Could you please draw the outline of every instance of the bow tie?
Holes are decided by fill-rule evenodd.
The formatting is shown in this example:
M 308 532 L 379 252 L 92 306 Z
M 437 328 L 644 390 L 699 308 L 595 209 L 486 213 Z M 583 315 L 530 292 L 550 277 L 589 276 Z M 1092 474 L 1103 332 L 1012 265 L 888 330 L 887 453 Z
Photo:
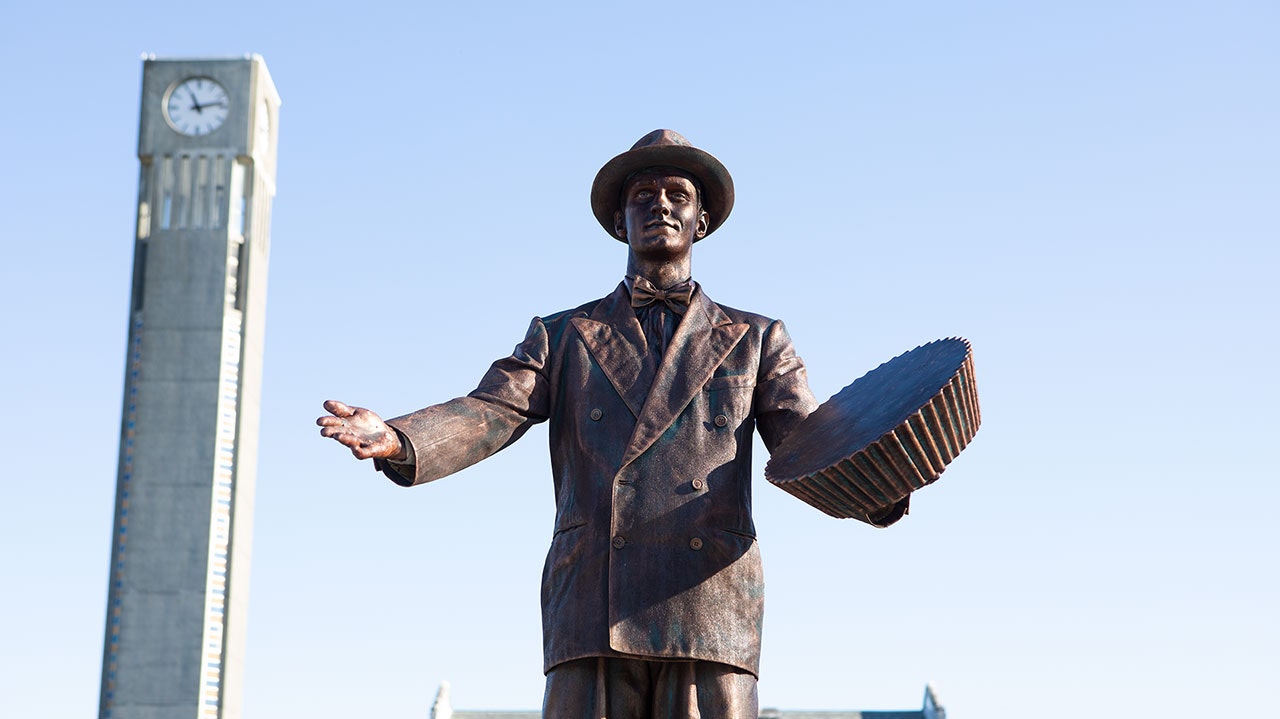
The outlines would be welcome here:
M 659 301 L 665 303 L 675 314 L 682 315 L 687 311 L 695 284 L 691 279 L 673 286 L 665 290 L 659 290 L 646 278 L 636 275 L 631 278 L 631 304 L 633 308 L 643 307 Z

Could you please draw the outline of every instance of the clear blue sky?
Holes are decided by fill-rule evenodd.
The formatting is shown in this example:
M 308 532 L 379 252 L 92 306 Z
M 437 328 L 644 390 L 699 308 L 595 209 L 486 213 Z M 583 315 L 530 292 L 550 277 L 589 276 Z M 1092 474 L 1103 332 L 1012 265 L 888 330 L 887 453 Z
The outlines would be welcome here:
M 450 679 L 460 708 L 535 708 L 542 694 L 538 583 L 554 512 L 544 428 L 482 464 L 430 486 L 400 490 L 319 437 L 312 422 L 329 396 L 396 414 L 468 392 L 489 363 L 520 341 L 529 319 L 605 295 L 621 277 L 625 254 L 592 220 L 586 196 L 597 167 L 652 128 L 672 127 L 718 156 L 735 176 L 739 199 L 730 221 L 694 253 L 694 274 L 716 301 L 785 319 L 822 399 L 896 353 L 953 334 L 973 341 L 985 424 L 968 451 L 914 501 L 912 515 L 888 531 L 828 518 L 764 483 L 760 451 L 756 510 L 768 584 L 761 704 L 784 708 L 912 708 L 929 680 L 956 719 L 1255 716 L 1271 707 L 1280 661 L 1276 440 L 1280 210 L 1280 9 L 1270 2 L 1112 2 L 541 4 L 10 3 L 0 34 L 0 206 L 3 210 L 4 353 L 6 518 L 1 524 L 0 716 L 73 718 L 96 712 L 134 229 L 140 56 L 264 55 L 282 98 L 247 662 L 245 717 L 425 717 L 439 680 Z

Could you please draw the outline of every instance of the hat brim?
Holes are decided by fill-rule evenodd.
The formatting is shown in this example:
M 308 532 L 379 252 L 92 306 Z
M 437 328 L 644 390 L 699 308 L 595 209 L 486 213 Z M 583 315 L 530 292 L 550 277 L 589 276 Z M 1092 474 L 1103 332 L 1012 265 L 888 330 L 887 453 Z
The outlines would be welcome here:
M 732 179 L 727 170 L 714 156 L 695 147 L 684 145 L 660 145 L 633 149 L 616 156 L 604 165 L 597 174 L 591 190 L 591 204 L 593 213 L 600 224 L 612 238 L 627 242 L 616 234 L 614 213 L 619 210 L 623 183 L 634 172 L 651 167 L 669 166 L 686 171 L 701 182 L 703 191 L 702 204 L 709 217 L 708 230 L 704 238 L 716 230 L 728 218 L 734 203 L 734 189 Z

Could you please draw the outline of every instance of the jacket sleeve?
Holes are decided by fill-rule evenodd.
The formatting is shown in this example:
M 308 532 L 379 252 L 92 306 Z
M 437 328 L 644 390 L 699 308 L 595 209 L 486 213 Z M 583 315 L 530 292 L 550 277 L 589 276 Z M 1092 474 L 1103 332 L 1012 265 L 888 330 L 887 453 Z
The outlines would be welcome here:
M 395 483 L 407 486 L 424 483 L 452 474 L 493 454 L 515 441 L 533 425 L 547 419 L 549 403 L 548 382 L 546 368 L 549 352 L 548 334 L 542 319 L 534 318 L 525 337 L 510 356 L 494 362 L 476 389 L 468 395 L 393 419 L 386 422 L 410 442 L 414 465 L 396 465 L 380 460 L 374 464 Z
M 766 446 L 770 452 L 819 405 L 808 386 L 807 373 L 802 360 L 798 357 L 781 321 L 775 321 L 766 329 L 762 342 L 762 355 L 755 399 L 758 428 Z M 876 527 L 887 527 L 902 518 L 909 510 L 910 494 L 893 504 L 869 515 L 862 520 Z
M 775 319 L 764 331 L 761 348 L 761 359 L 754 400 L 757 425 L 767 449 L 771 451 L 802 421 L 819 405 L 809 387 L 804 363 L 798 356 L 782 322 Z

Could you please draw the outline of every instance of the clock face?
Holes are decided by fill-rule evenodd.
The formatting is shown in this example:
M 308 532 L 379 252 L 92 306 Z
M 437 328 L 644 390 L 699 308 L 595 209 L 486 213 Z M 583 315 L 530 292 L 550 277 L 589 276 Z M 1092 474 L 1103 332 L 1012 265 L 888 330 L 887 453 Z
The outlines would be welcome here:
M 165 115 L 172 128 L 187 136 L 200 136 L 207 135 L 217 130 L 228 116 L 229 102 L 226 90 L 218 82 L 206 77 L 196 77 L 183 80 L 169 91 L 165 106 Z

